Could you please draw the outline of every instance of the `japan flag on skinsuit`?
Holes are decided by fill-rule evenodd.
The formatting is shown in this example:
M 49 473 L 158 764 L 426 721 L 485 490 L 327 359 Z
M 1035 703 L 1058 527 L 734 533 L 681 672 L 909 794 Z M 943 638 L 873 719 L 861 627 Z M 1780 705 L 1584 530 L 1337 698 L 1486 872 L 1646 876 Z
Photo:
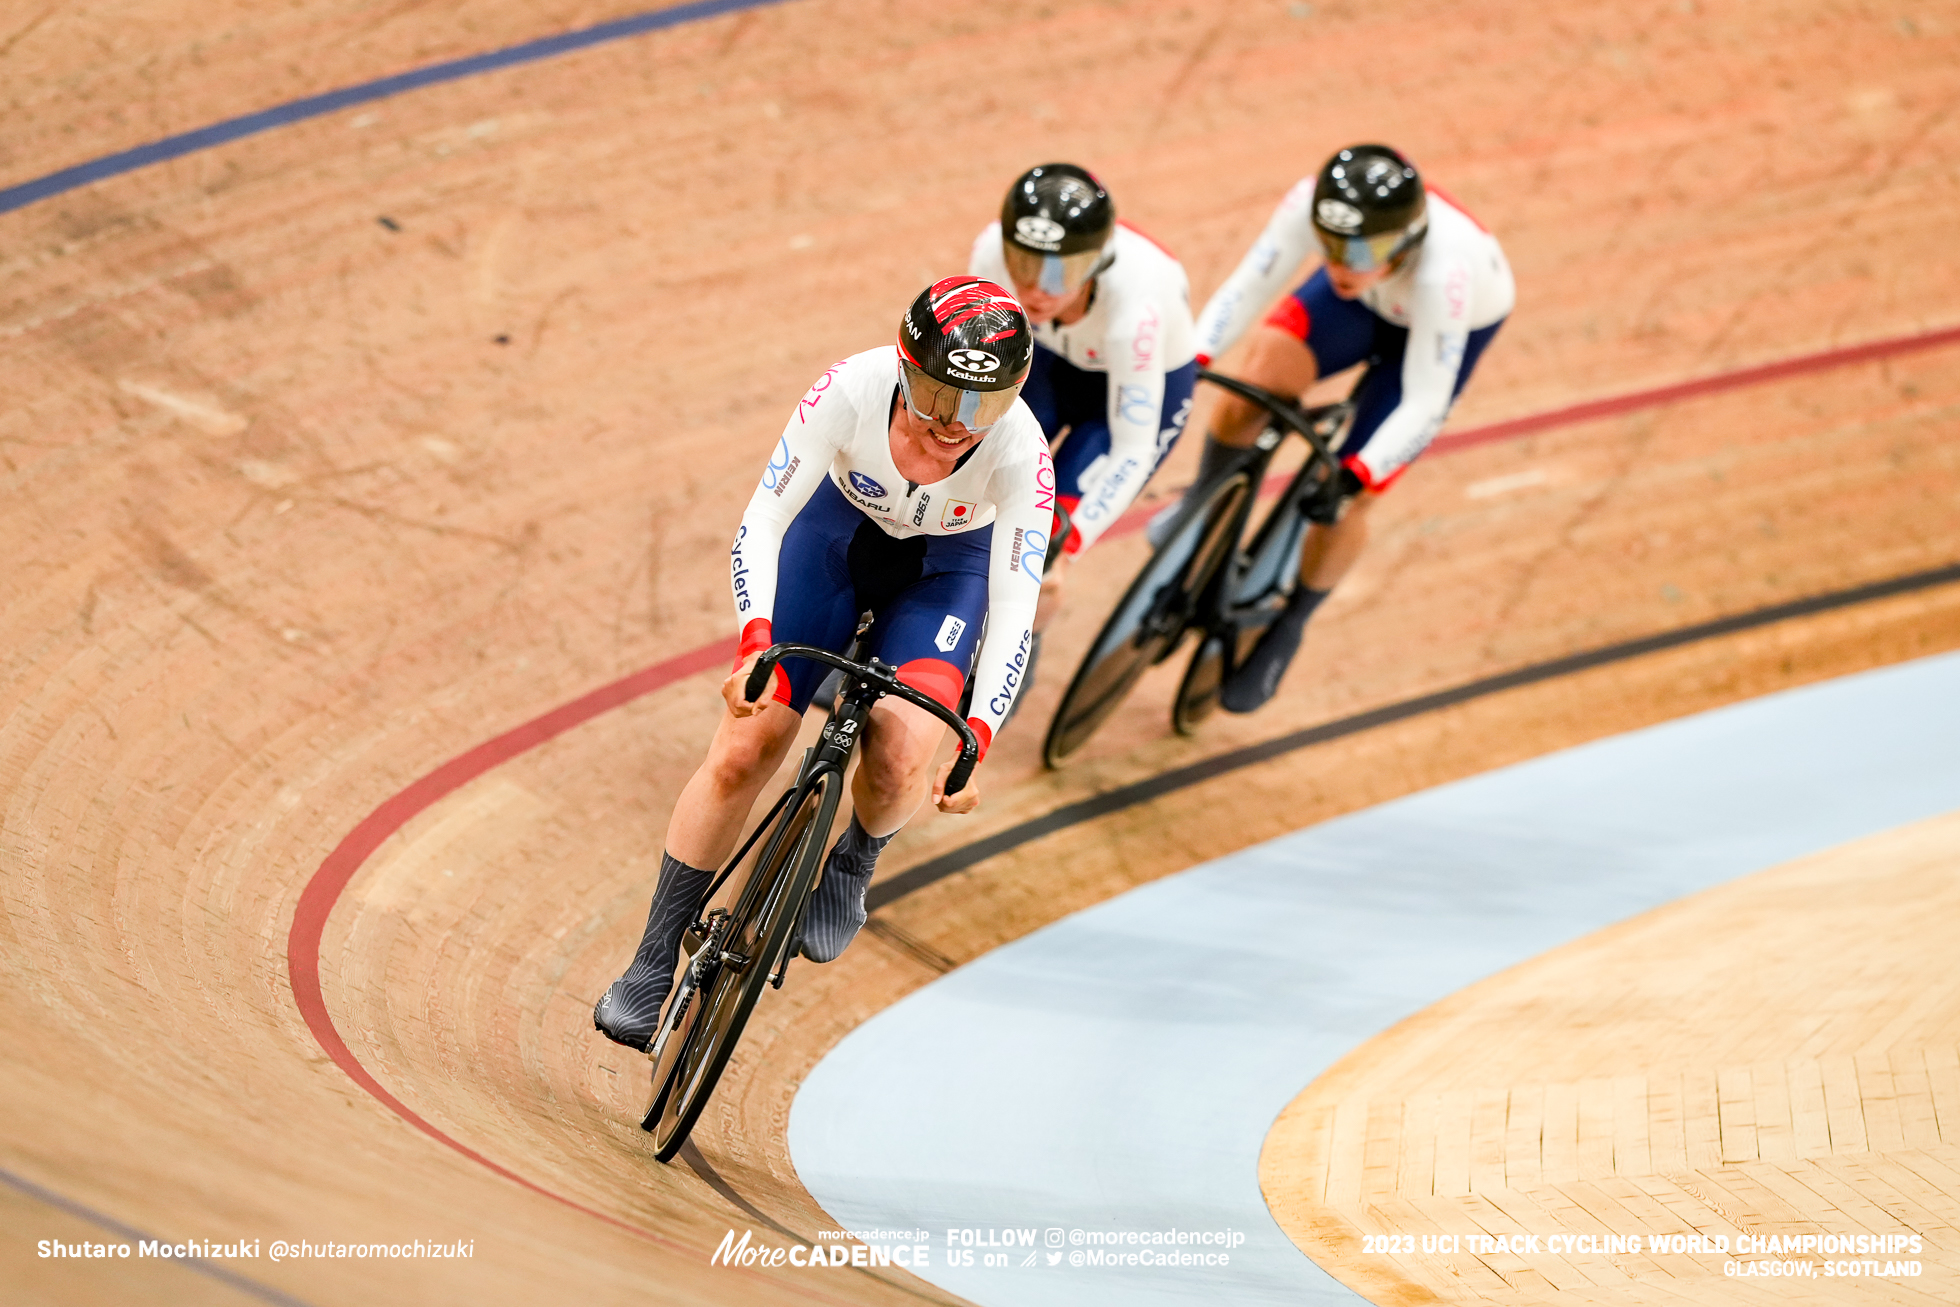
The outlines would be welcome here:
M 942 529 L 957 529 L 969 524 L 973 520 L 975 504 L 973 502 L 952 500 L 945 503 L 942 514 Z

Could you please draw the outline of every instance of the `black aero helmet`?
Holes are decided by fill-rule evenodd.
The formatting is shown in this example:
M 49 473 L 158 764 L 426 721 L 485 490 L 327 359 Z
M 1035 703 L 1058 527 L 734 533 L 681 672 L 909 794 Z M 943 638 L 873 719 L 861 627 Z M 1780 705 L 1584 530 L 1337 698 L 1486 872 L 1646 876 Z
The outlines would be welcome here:
M 1392 265 L 1414 248 L 1427 232 L 1425 189 L 1415 167 L 1397 151 L 1379 144 L 1363 144 L 1340 150 L 1319 171 L 1313 195 L 1313 225 L 1329 261 L 1362 272 Z
M 975 432 L 985 432 L 1012 407 L 1031 365 L 1034 338 L 1027 318 L 1019 303 L 998 284 L 971 276 L 956 276 L 934 283 L 914 300 L 901 321 L 898 336 L 901 390 L 912 412 L 922 418 L 946 424 L 957 422 Z
M 1070 294 L 1105 268 L 1113 256 L 1107 248 L 1115 228 L 1115 204 L 1093 174 L 1074 164 L 1052 163 L 1029 169 L 1010 187 L 1001 210 L 1003 251 L 1010 276 L 1018 286 L 1035 287 L 1051 295 Z

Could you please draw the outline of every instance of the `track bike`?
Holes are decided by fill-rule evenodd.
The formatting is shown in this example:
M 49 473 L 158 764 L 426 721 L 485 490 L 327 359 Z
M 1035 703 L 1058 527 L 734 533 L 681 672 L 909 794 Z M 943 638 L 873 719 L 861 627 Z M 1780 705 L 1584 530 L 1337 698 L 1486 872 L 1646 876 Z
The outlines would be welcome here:
M 696 903 L 695 920 L 682 934 L 685 959 L 651 1045 L 653 1099 L 641 1127 L 653 1135 L 657 1160 L 668 1162 L 680 1151 L 718 1082 L 765 985 L 780 988 L 801 941 L 801 924 L 824 860 L 843 791 L 846 769 L 875 703 L 889 694 L 928 710 L 956 731 L 961 748 L 944 790 L 949 796 L 965 788 L 979 755 L 978 741 L 964 720 L 926 694 L 897 680 L 895 669 L 877 660 L 859 662 L 869 614 L 844 655 L 805 645 L 777 644 L 765 652 L 746 681 L 747 698 L 759 702 L 768 690 L 771 670 L 786 657 L 824 662 L 844 674 L 818 741 L 805 751 L 795 779 Z M 721 888 L 747 862 L 748 876 L 731 907 L 708 909 Z
M 1308 408 L 1250 383 L 1201 369 L 1198 378 L 1249 400 L 1265 410 L 1267 421 L 1245 459 L 1187 495 L 1152 555 L 1088 649 L 1059 704 L 1043 743 L 1043 759 L 1048 768 L 1060 767 L 1107 720 L 1147 670 L 1170 659 L 1194 630 L 1200 637 L 1173 701 L 1172 722 L 1178 734 L 1189 735 L 1216 709 L 1222 684 L 1283 609 L 1296 584 L 1301 548 L 1327 479 L 1339 473 L 1334 453 L 1346 435 L 1355 410 L 1350 400 Z M 1256 516 L 1270 465 L 1289 436 L 1297 436 L 1307 444 L 1307 458 L 1263 517 Z

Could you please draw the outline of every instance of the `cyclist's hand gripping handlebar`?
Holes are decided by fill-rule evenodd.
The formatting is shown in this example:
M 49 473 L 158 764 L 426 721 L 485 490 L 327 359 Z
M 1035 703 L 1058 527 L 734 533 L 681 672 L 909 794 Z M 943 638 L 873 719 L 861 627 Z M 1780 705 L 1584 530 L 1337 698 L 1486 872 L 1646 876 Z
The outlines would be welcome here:
M 827 650 L 799 644 L 776 644 L 764 653 L 750 673 L 745 688 L 749 700 L 759 700 L 767 689 L 773 669 L 784 658 L 799 657 L 825 663 L 878 688 L 882 694 L 898 697 L 929 712 L 954 730 L 960 741 L 960 751 L 946 785 L 945 792 L 949 796 L 964 789 L 978 760 L 979 746 L 973 731 L 958 714 L 923 692 L 898 680 L 893 670 L 878 664 L 859 664 Z

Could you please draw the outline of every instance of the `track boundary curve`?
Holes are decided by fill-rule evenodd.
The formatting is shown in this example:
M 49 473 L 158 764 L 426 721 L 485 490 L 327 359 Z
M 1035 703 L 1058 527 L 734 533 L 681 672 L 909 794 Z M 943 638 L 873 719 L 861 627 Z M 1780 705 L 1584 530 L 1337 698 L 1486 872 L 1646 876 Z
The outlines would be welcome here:
M 386 800 L 339 842 L 308 881 L 300 895 L 288 938 L 288 974 L 296 1005 L 319 1046 L 344 1073 L 371 1096 L 424 1134 L 518 1185 L 626 1231 L 671 1248 L 682 1248 L 670 1239 L 562 1196 L 482 1155 L 427 1121 L 383 1087 L 344 1043 L 326 1007 L 320 973 L 321 946 L 328 917 L 352 877 L 379 846 L 415 816 L 476 777 L 598 715 L 733 656 L 737 642 L 732 638 L 667 660 L 594 691 L 501 734 L 443 764 Z

